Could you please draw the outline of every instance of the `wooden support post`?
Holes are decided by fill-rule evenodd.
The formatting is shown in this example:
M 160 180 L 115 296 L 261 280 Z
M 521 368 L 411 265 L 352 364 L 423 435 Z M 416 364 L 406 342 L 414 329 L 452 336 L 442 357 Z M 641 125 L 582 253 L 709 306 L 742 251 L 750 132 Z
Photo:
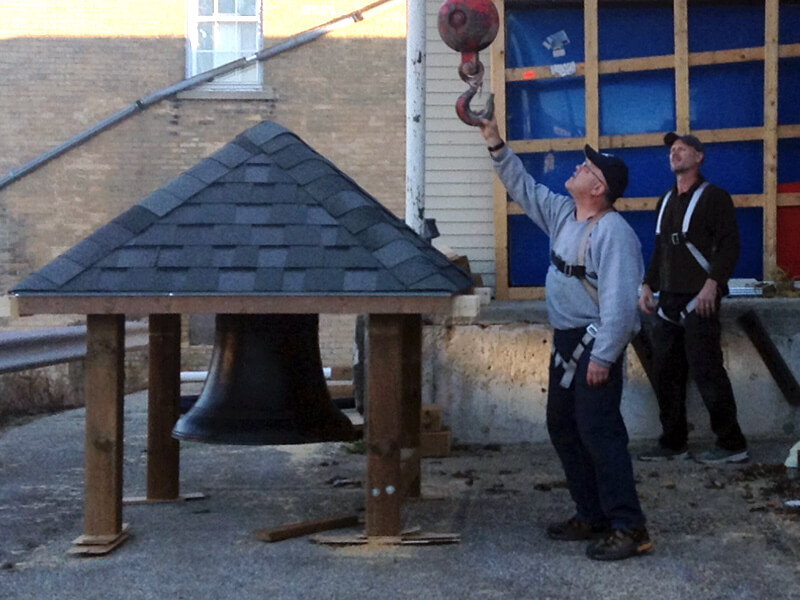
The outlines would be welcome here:
M 777 239 L 778 161 L 778 128 L 779 16 L 780 4 L 779 0 L 766 0 L 765 5 L 765 41 L 764 64 L 764 110 L 763 183 L 764 187 L 763 228 L 764 243 L 763 254 L 763 278 L 774 279 L 778 276 L 777 267 Z
M 138 504 L 172 502 L 206 498 L 203 493 L 180 494 L 179 474 L 180 468 L 180 445 L 178 440 L 172 437 L 172 430 L 180 415 L 181 314 L 151 314 L 149 328 L 149 364 L 147 466 L 147 487 L 146 496 L 124 497 L 124 504 Z
M 675 0 L 673 8 L 674 22 L 675 95 L 676 109 L 676 131 L 680 134 L 689 134 L 691 121 L 690 108 L 689 77 L 688 11 L 688 0 Z
M 107 554 L 127 539 L 127 528 L 122 522 L 124 372 L 124 315 L 87 315 L 86 394 L 85 483 L 85 534 L 75 540 L 71 553 L 82 554 Z
M 402 429 L 401 442 L 402 448 L 412 450 L 405 461 L 403 468 L 405 472 L 417 473 L 403 487 L 403 491 L 410 497 L 419 497 L 421 492 L 420 465 L 421 422 L 422 350 L 422 320 L 421 315 L 415 314 L 403 315 L 402 340 L 402 368 L 401 381 L 403 390 L 402 407 Z
M 599 49 L 598 0 L 584 0 L 584 65 L 585 107 L 586 142 L 599 151 L 599 58 L 598 53 Z
M 159 315 L 154 314 L 150 316 L 149 347 L 148 437 L 147 490 L 147 499 L 156 501 L 179 500 L 179 443 L 172 435 L 172 429 L 180 415 L 180 358 L 181 328 L 180 315 L 174 314 Z
M 509 204 L 506 190 L 497 175 L 493 175 L 493 206 L 495 218 L 494 224 L 495 238 L 495 268 L 496 274 L 495 293 L 498 300 L 509 300 L 508 221 L 508 214 Z M 507 117 L 506 104 L 505 13 L 504 2 L 495 0 L 496 7 L 499 15 L 499 29 L 495 40 L 489 48 L 491 60 L 490 76 L 491 90 L 495 96 L 496 116 L 500 134 L 503 140 L 508 140 L 506 121 Z
M 401 530 L 401 508 L 407 494 L 414 494 L 415 487 L 419 482 L 421 411 L 421 319 L 420 315 L 384 314 L 372 314 L 368 316 L 366 343 L 366 440 L 367 462 L 365 535 L 351 536 L 316 536 L 310 540 L 320 544 L 341 545 L 364 544 L 370 542 L 381 544 L 443 544 L 458 543 L 461 537 L 456 534 L 440 534 Z
M 403 390 L 401 378 L 402 370 L 402 337 L 403 316 L 374 314 L 369 316 L 367 343 L 367 392 L 368 396 L 366 426 L 367 443 L 366 536 L 397 537 L 401 535 L 401 437 Z

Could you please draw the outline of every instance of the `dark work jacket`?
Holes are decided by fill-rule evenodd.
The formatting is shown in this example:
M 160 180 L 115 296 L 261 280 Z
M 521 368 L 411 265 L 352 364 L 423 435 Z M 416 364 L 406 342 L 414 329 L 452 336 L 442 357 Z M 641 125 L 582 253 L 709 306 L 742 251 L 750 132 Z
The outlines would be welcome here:
M 700 251 L 711 265 L 710 275 L 702 268 L 684 244 L 674 245 L 670 243 L 671 233 L 681 233 L 684 215 L 694 191 L 705 179 L 701 176 L 691 189 L 684 194 L 678 194 L 676 185 L 672 189 L 672 196 L 665 210 L 661 224 L 661 232 L 656 238 L 654 251 L 644 281 L 654 291 L 696 295 L 709 277 L 717 282 L 723 295 L 728 293 L 727 283 L 735 268 L 740 252 L 739 232 L 732 198 L 725 190 L 712 184 L 707 187 L 697 204 L 690 222 L 687 237 Z M 658 215 L 666 193 L 659 200 L 656 209 Z

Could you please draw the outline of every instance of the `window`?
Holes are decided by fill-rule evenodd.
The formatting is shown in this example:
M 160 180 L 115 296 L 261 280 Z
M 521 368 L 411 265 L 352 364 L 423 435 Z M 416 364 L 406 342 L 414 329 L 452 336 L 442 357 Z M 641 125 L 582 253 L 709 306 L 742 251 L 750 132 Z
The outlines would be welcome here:
M 261 22 L 261 0 L 189 0 L 188 19 L 187 76 L 191 77 L 235 60 L 258 52 L 262 47 Z M 233 71 L 206 84 L 206 89 L 221 90 L 261 90 L 262 70 L 258 62 L 254 62 L 247 67 Z

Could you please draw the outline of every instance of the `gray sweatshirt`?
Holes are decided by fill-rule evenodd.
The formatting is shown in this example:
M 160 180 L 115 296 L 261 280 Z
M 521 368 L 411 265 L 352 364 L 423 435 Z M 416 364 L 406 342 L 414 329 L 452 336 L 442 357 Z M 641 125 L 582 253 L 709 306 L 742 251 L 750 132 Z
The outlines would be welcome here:
M 546 277 L 546 300 L 550 322 L 555 329 L 582 328 L 594 323 L 598 329 L 591 355 L 593 361 L 608 368 L 616 360 L 640 327 L 637 303 L 640 283 L 643 279 L 644 268 L 640 242 L 630 226 L 618 212 L 611 212 L 602 217 L 590 234 L 586 255 L 587 278 L 598 290 L 599 307 L 594 301 L 578 278 L 567 276 L 550 264 Z M 536 182 L 526 170 L 520 158 L 507 147 L 494 160 L 494 166 L 511 199 L 521 205 L 528 217 L 550 237 L 551 249 L 568 264 L 578 264 L 578 247 L 589 220 L 576 220 L 575 202 L 571 197 L 555 193 L 545 186 Z

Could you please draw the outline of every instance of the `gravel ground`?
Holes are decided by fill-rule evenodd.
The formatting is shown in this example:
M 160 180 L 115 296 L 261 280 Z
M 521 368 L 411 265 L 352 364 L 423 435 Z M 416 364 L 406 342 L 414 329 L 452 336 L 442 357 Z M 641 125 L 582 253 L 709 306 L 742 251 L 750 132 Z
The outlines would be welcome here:
M 82 558 L 66 554 L 73 540 L 83 533 L 83 409 L 78 409 L 25 422 L 0 432 L 0 599 L 162 599 L 166 598 L 247 599 L 409 598 L 640 599 L 800 599 L 800 512 L 785 505 L 787 500 L 800 499 L 800 483 L 782 465 L 793 439 L 751 440 L 752 461 L 743 465 L 705 466 L 692 461 L 634 464 L 655 550 L 647 556 L 615 563 L 599 563 L 585 559 L 583 542 L 551 542 L 542 531 L 549 521 L 569 516 L 571 504 L 556 455 L 548 444 L 454 448 L 451 457 L 423 460 L 423 496 L 404 505 L 405 526 L 431 532 L 460 534 L 459 544 L 420 546 L 334 546 L 311 543 L 307 536 L 268 544 L 252 535 L 258 529 L 341 514 L 364 514 L 365 457 L 344 443 L 286 447 L 248 447 L 181 444 L 181 490 L 206 494 L 204 500 L 154 505 L 125 505 L 124 516 L 133 536 L 108 557 Z M 126 398 L 125 496 L 144 495 L 146 459 L 146 397 L 141 393 Z M 329 534 L 362 534 L 363 525 Z M 697 451 L 709 440 L 691 441 Z

